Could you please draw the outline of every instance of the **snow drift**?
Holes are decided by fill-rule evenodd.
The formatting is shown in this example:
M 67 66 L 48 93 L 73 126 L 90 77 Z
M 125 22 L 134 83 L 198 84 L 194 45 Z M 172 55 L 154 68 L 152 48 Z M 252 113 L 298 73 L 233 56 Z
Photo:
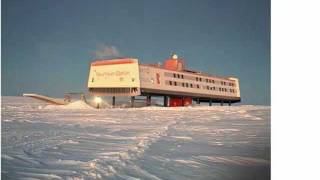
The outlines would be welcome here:
M 70 109 L 94 109 L 94 108 L 87 104 L 83 101 L 81 100 L 77 100 L 79 101 L 71 102 L 70 104 L 64 105 L 48 105 L 43 108 L 46 109 L 67 109 L 65 110 Z

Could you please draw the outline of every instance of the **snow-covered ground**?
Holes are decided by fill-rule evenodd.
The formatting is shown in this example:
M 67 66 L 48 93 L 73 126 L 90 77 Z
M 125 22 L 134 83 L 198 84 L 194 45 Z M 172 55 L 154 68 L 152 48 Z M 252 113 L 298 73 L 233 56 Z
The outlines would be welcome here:
M 153 107 L 118 109 L 94 109 L 79 101 L 65 106 L 49 106 L 31 98 L 17 97 L 2 97 L 2 127 L 1 132 L 2 154 L 2 179 L 129 179 L 184 179 L 251 180 L 270 179 L 270 107 L 262 106 L 219 106 L 183 107 L 175 108 Z

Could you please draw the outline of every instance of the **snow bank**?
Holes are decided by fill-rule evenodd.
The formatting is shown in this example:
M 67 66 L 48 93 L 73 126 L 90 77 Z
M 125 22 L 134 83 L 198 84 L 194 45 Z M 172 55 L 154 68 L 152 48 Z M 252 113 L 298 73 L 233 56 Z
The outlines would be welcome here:
M 45 109 L 96 109 L 87 104 L 83 101 L 79 100 L 80 101 L 76 101 L 66 105 L 48 105 L 43 108 Z

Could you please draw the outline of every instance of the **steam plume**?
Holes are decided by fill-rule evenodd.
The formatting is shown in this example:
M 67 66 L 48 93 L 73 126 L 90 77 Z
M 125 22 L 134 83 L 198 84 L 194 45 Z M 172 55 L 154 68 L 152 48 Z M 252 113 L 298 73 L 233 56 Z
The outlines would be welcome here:
M 119 57 L 123 56 L 121 54 L 115 46 L 101 45 L 98 50 L 93 52 L 94 55 L 98 58 L 104 58 L 115 57 Z

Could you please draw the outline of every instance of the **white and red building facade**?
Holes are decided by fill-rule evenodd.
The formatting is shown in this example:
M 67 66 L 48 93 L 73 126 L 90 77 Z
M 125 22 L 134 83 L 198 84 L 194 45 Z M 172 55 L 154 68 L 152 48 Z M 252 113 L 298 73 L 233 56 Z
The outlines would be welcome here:
M 147 103 L 150 103 L 151 96 L 164 96 L 164 106 L 184 106 L 192 104 L 192 100 L 199 102 L 207 102 L 211 105 L 212 102 L 228 103 L 229 104 L 239 102 L 241 101 L 240 93 L 239 80 L 234 77 L 220 77 L 194 71 L 187 70 L 184 61 L 176 56 L 178 55 L 174 55 L 169 59 L 165 60 L 163 66 L 156 64 L 139 64 L 138 60 L 133 58 L 128 58 L 105 60 L 97 60 L 91 63 L 88 81 L 88 88 L 90 93 L 100 96 L 111 96 L 115 97 L 120 96 L 131 96 L 133 100 L 135 96 L 147 96 Z

